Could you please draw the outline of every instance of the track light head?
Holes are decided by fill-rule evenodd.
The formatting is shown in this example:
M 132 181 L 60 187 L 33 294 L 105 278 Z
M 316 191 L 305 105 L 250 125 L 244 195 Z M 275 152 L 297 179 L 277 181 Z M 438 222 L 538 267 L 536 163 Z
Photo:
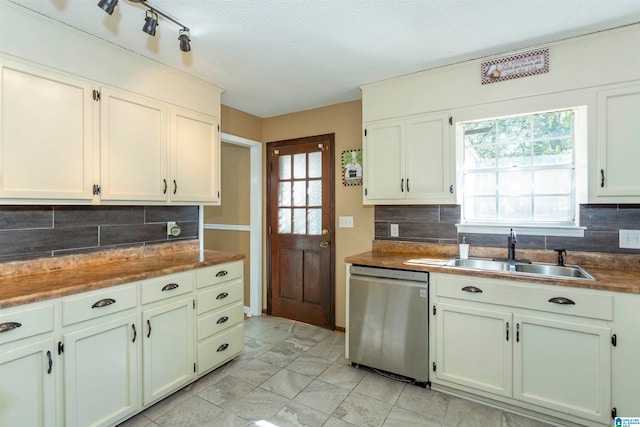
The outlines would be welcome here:
M 118 0 L 101 0 L 98 2 L 98 6 L 106 12 L 107 14 L 112 15 L 113 12 L 118 2 Z
M 180 50 L 184 52 L 188 52 L 191 50 L 190 41 L 190 33 L 188 29 L 184 28 L 179 31 L 179 36 Z
M 156 30 L 158 23 L 158 16 L 155 12 L 150 9 L 146 12 L 145 23 L 142 29 L 143 31 L 151 36 L 155 36 Z

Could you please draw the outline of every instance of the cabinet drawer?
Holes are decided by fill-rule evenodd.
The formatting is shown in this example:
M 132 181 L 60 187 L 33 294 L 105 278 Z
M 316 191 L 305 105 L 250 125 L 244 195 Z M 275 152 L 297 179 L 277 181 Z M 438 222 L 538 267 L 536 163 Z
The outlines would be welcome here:
M 197 280 L 197 288 L 201 288 L 218 284 L 236 279 L 241 278 L 243 274 L 243 261 L 236 261 L 236 262 L 224 264 L 203 268 L 196 271 Z
M 198 292 L 197 299 L 197 315 L 199 315 L 241 300 L 243 292 L 243 283 L 240 279 L 236 281 L 211 288 L 204 291 Z
M 222 331 L 243 321 L 244 315 L 244 311 L 242 303 L 236 303 L 237 304 L 217 310 L 198 317 L 197 324 L 197 340 L 199 341 Z
M 451 275 L 438 275 L 436 295 L 439 296 L 492 304 L 496 304 L 548 312 L 605 320 L 613 320 L 613 296 L 608 294 L 560 286 L 546 285 L 533 283 L 527 284 L 498 280 L 491 280 Z
M 137 284 L 131 284 L 122 286 L 112 287 L 102 290 L 79 294 L 78 296 L 68 297 L 62 299 L 62 321 L 63 325 L 68 325 L 87 320 L 110 314 L 136 307 L 137 303 Z
M 193 285 L 194 279 L 193 270 L 155 278 L 144 281 L 141 286 L 141 296 L 142 304 L 146 304 L 179 295 L 185 294 L 193 291 Z
M 12 341 L 37 335 L 43 333 L 52 331 L 54 326 L 54 304 L 47 304 L 47 305 L 36 307 L 23 307 L 7 310 L 0 312 L 0 344 L 4 344 Z
M 243 324 L 240 324 L 226 331 L 200 343 L 197 344 L 198 375 L 220 365 L 241 353 L 244 347 L 244 333 Z

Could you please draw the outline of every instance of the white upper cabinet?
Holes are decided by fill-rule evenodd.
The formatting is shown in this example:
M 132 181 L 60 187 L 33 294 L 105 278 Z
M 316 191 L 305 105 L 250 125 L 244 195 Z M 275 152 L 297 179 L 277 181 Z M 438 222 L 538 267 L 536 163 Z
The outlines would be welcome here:
M 0 199 L 60 199 L 89 202 L 92 198 L 93 176 L 92 160 L 96 145 L 93 133 L 93 106 L 92 96 L 93 86 L 90 82 L 42 67 L 15 61 L 0 56 L 1 75 L 0 98 Z
M 365 123 L 365 133 L 363 145 L 364 204 L 434 204 L 455 203 L 455 196 L 453 192 L 453 184 L 455 177 L 453 173 L 449 134 L 448 114 L 436 113 L 392 120 Z
M 640 201 L 640 170 L 636 161 L 640 156 L 640 82 L 636 84 L 599 91 L 597 102 L 597 169 L 597 184 L 592 194 L 596 196 L 593 201 L 600 202 L 636 203 Z
M 184 109 L 172 108 L 170 112 L 171 116 L 170 159 L 170 169 L 171 177 L 169 197 L 171 201 L 204 203 L 211 204 L 220 204 L 220 145 L 218 120 L 214 117 Z
M 101 155 L 101 199 L 113 201 L 167 201 L 169 186 L 167 168 L 167 121 L 168 115 L 166 105 L 145 97 L 112 88 L 102 88 L 100 97 Z

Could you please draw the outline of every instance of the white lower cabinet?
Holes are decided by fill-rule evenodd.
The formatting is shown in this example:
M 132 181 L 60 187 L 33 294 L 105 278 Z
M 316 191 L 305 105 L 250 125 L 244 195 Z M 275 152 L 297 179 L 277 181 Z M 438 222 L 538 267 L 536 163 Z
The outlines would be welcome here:
M 612 343 L 613 297 L 605 293 L 552 286 L 450 275 L 431 274 L 431 300 L 433 315 L 431 321 L 432 344 L 431 353 L 434 374 L 432 380 L 435 385 L 456 389 L 584 425 L 607 425 L 611 420 Z

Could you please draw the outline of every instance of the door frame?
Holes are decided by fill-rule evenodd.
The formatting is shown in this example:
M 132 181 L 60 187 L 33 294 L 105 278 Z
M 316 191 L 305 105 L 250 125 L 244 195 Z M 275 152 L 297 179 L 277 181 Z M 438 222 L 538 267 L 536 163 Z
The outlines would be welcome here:
M 202 218 L 203 229 L 250 232 L 250 306 L 243 309 L 248 316 L 258 316 L 262 314 L 263 299 L 262 270 L 263 266 L 262 261 L 262 170 L 262 151 L 263 145 L 261 142 L 221 132 L 221 142 L 250 148 L 250 225 L 204 224 Z M 202 252 L 204 247 L 204 232 L 200 231 Z M 203 217 L 203 210 L 202 205 L 200 211 Z
M 330 188 L 329 212 L 330 264 L 330 295 L 329 299 L 330 311 L 329 325 L 331 330 L 336 330 L 335 317 L 335 226 L 335 187 L 336 183 L 335 166 L 335 133 L 329 133 L 311 136 L 295 138 L 284 140 L 272 141 L 265 143 L 265 162 L 266 178 L 265 193 L 270 188 L 271 178 L 269 171 L 269 151 L 273 144 L 280 143 L 284 144 L 289 143 L 307 143 L 322 139 L 328 139 L 329 151 L 330 176 L 333 182 Z M 266 240 L 265 244 L 266 254 L 265 259 L 271 261 L 271 205 L 269 196 L 267 193 L 265 206 L 266 216 Z M 272 273 L 271 262 L 267 262 L 266 271 L 266 296 L 267 304 L 266 315 L 272 315 L 272 300 L 271 296 L 272 286 Z

